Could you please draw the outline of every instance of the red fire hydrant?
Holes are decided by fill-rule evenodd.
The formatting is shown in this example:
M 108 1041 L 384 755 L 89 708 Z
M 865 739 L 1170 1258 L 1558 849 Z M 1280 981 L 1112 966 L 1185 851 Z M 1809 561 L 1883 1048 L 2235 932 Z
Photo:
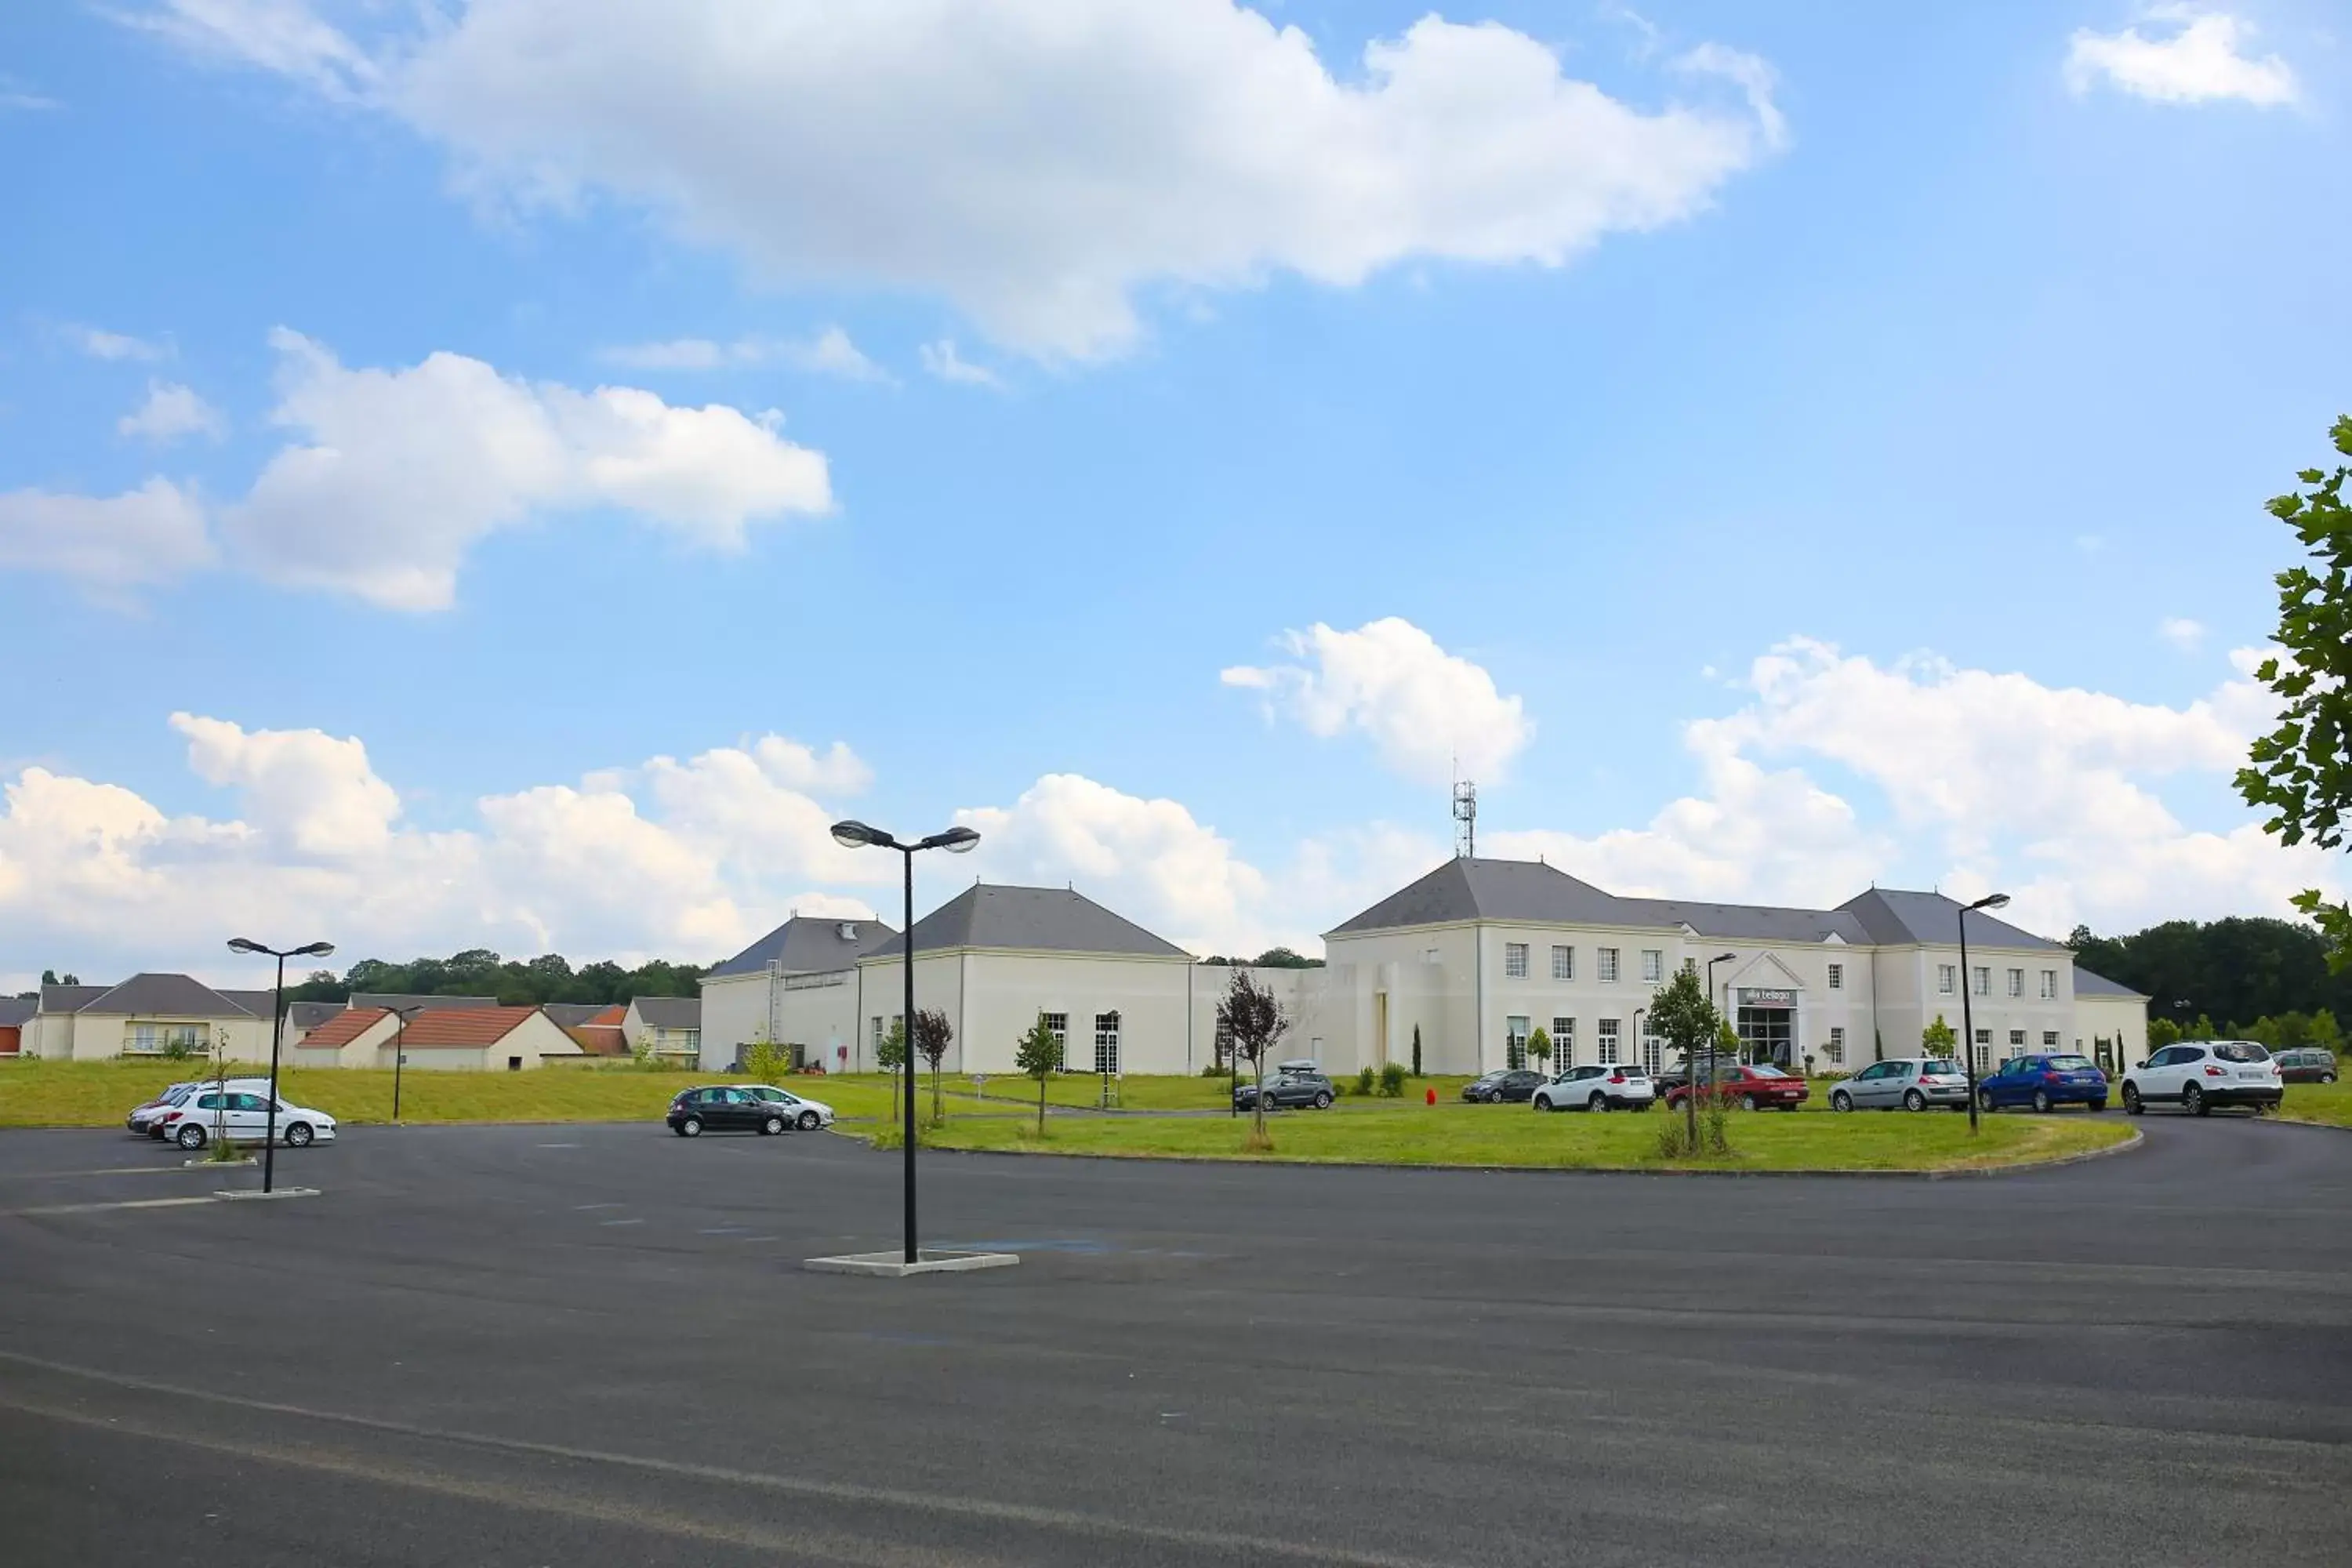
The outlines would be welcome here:
M 1437 1102 L 1437 1095 L 1433 1086 L 1425 1089 L 1425 1104 L 1433 1108 Z

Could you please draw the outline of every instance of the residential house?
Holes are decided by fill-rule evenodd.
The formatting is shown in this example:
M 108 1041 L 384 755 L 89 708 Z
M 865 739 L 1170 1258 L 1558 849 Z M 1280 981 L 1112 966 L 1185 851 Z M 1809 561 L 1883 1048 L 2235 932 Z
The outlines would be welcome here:
M 699 1062 L 701 1055 L 701 1005 L 698 998 L 646 996 L 634 999 L 625 1010 L 620 1026 L 628 1051 L 644 1046 L 659 1057 Z
M 23 1026 L 30 1020 L 37 1003 L 37 994 L 0 998 L 0 1056 L 16 1056 L 20 1054 Z
M 266 1062 L 270 1051 L 274 994 L 268 990 L 219 990 L 183 973 L 141 973 L 116 985 L 43 985 L 32 1014 L 20 1027 L 20 1053 L 47 1059 L 95 1060 L 120 1058 L 161 1058 L 179 1053 L 208 1058 L 218 1047 L 231 1062 Z
M 295 1054 L 298 1066 L 391 1068 L 396 1051 L 404 1056 L 406 1068 L 436 1070 L 531 1070 L 549 1059 L 576 1058 L 584 1054 L 581 1046 L 540 1007 L 426 1008 L 406 1017 L 394 1009 L 373 1006 L 348 1008 L 308 1034 Z

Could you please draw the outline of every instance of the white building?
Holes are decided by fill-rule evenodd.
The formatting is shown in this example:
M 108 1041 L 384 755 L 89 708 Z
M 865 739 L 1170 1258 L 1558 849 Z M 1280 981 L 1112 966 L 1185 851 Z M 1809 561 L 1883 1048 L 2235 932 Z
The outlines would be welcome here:
M 798 1065 L 822 1066 L 826 1071 L 848 1071 L 850 1046 L 856 1034 L 859 1008 L 856 963 L 860 955 L 898 933 L 878 921 L 828 920 L 796 915 L 701 977 L 700 1065 L 714 1073 L 741 1059 L 753 1044 L 765 1042 L 794 1047 Z
M 229 1062 L 266 1062 L 270 1051 L 275 994 L 269 990 L 218 990 L 183 973 L 140 973 L 116 985 L 43 985 L 31 1016 L 20 1026 L 21 1054 L 50 1059 L 100 1059 L 188 1056 L 208 1059 L 218 1047 Z
M 1539 1026 L 1556 1044 L 1553 1065 L 1642 1060 L 1658 1066 L 1659 1043 L 1644 1026 L 1649 996 L 1685 965 L 1708 977 L 1716 1002 L 1759 1058 L 1829 1071 L 1919 1050 L 1923 1028 L 1938 1016 L 1960 1033 L 1965 984 L 1979 1065 L 2030 1049 L 2088 1049 L 2096 1039 L 2122 1037 L 2145 1044 L 2145 1001 L 2103 981 L 2091 1014 L 2079 1008 L 2071 950 L 1982 912 L 1969 916 L 1968 963 L 1958 952 L 1958 903 L 1939 894 L 1874 889 L 1828 910 L 1618 897 L 1542 863 L 1458 858 L 1326 933 L 1335 979 L 1344 972 L 1357 995 L 1355 1051 L 1329 1054 L 1339 1067 L 1409 1060 L 1411 1031 L 1420 1028 L 1426 1071 L 1472 1073 L 1505 1065 Z

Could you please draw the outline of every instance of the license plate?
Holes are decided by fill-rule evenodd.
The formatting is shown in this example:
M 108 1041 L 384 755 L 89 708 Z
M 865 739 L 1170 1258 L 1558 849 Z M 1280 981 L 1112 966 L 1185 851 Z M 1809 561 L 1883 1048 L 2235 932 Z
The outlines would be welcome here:
M 2266 1069 L 2241 1069 L 2238 1075 L 2241 1079 L 2266 1079 L 2270 1075 Z

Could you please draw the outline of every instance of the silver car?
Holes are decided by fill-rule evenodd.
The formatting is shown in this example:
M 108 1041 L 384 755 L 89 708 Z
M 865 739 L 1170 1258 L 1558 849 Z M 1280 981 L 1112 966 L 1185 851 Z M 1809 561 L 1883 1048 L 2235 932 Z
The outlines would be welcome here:
M 1937 1105 L 1964 1111 L 1969 1099 L 1967 1078 L 1958 1060 L 1948 1058 L 1897 1058 L 1875 1063 L 1834 1086 L 1829 1097 L 1832 1109 L 1839 1112 L 1863 1109 L 1923 1110 Z

